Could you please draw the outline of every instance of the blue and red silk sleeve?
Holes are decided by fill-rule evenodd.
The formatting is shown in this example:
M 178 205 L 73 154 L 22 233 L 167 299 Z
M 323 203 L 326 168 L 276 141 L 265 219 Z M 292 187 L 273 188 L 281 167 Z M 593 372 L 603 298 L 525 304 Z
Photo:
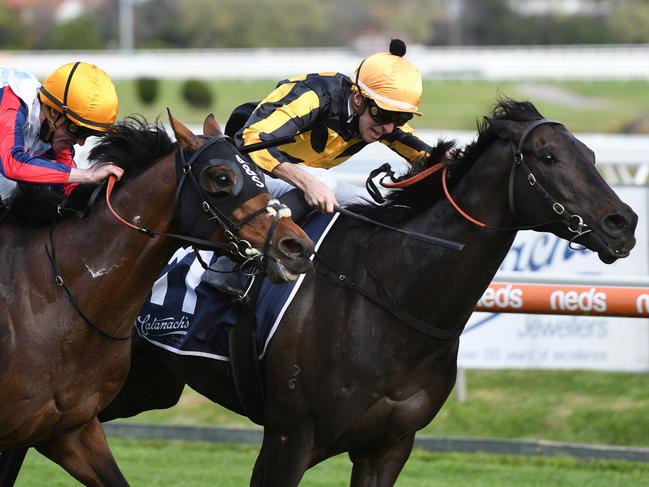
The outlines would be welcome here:
M 73 157 L 72 147 L 54 155 L 56 160 L 32 155 L 25 146 L 23 131 L 27 116 L 27 108 L 8 86 L 0 89 L 0 171 L 5 177 L 17 181 L 45 184 L 66 184 L 69 178 L 71 168 L 76 167 Z M 65 191 L 68 195 L 75 185 L 66 185 Z

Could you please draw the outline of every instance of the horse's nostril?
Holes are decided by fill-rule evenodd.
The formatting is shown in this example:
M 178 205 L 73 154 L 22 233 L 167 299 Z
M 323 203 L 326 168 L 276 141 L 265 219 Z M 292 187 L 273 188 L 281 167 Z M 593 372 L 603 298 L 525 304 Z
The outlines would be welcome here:
M 307 246 L 302 240 L 293 238 L 286 238 L 280 241 L 279 247 L 282 252 L 286 255 L 297 256 L 304 257 L 308 255 L 308 251 Z
M 622 234 L 629 226 L 629 221 L 624 215 L 618 214 L 611 214 L 604 217 L 602 221 L 602 227 L 609 235 L 614 236 L 618 236 Z

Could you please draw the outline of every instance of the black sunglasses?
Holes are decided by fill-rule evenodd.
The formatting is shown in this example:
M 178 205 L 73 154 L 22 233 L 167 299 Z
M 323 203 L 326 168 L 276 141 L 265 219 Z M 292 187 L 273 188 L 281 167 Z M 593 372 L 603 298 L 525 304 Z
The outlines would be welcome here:
M 369 113 L 372 119 L 377 123 L 382 125 L 390 123 L 395 123 L 396 126 L 402 126 L 413 118 L 413 114 L 406 112 L 400 112 L 385 110 L 381 108 L 372 100 L 366 98 Z
M 73 122 L 69 120 L 67 130 L 73 135 L 78 138 L 86 138 L 91 136 L 95 136 L 99 135 L 99 132 L 73 123 Z

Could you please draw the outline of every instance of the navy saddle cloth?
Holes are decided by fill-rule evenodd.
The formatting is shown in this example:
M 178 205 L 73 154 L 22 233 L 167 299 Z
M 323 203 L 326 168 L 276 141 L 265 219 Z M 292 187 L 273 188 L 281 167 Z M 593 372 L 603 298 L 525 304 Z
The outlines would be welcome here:
M 136 328 L 139 335 L 154 344 L 175 353 L 199 356 L 220 360 L 229 360 L 228 343 L 228 332 L 235 324 L 236 314 L 229 298 L 200 280 L 204 270 L 193 250 L 189 248 L 180 248 L 172 257 L 153 286 L 149 297 L 137 317 Z M 257 325 L 257 348 L 261 359 L 271 339 L 293 297 L 304 279 L 303 274 L 294 282 L 274 286 L 265 278 L 261 288 L 256 311 Z M 316 245 L 320 244 L 339 215 L 324 215 L 316 213 L 302 227 Z M 210 265 L 220 256 L 210 251 L 200 251 L 201 258 Z

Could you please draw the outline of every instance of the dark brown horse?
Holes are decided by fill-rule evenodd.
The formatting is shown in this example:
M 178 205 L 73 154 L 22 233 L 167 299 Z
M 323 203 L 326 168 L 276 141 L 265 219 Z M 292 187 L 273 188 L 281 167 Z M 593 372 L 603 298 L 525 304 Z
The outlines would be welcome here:
M 210 116 L 204 125 L 205 136 L 197 136 L 171 117 L 177 144 L 173 144 L 161 126 L 134 121 L 118 125 L 93 150 L 91 157 L 100 162 L 113 161 L 125 168 L 125 176 L 112 200 L 112 206 L 124 219 L 149 230 L 134 231 L 118 221 L 103 202 L 93 206 L 85 219 L 65 218 L 50 227 L 26 227 L 19 217 L 10 216 L 0 228 L 0 296 L 3 311 L 0 322 L 0 452 L 33 446 L 87 486 L 127 486 L 111 454 L 96 414 L 114 398 L 126 377 L 130 360 L 130 338 L 134 320 L 154 281 L 180 241 L 165 233 L 182 230 L 188 238 L 201 238 L 204 245 L 221 241 L 248 257 L 260 254 L 255 249 L 268 249 L 269 274 L 281 283 L 309 269 L 313 243 L 289 218 L 275 219 L 268 210 L 271 198 L 263 183 L 243 167 L 246 162 Z M 13 480 L 8 474 L 0 483 L 12 486 Z
M 518 229 L 533 227 L 585 245 L 607 263 L 628 255 L 635 243 L 636 214 L 616 196 L 595 169 L 594 154 L 563 125 L 543 118 L 531 103 L 504 100 L 480 126 L 478 138 L 441 171 L 417 179 L 431 164 L 414 166 L 406 181 L 418 181 L 392 193 L 385 207 L 354 208 L 358 213 L 409 231 L 440 235 L 467 245 L 461 252 L 432 247 L 341 215 L 317 253 L 315 272 L 308 274 L 267 350 L 264 368 L 267 395 L 263 417 L 264 439 L 252 476 L 251 486 L 296 487 L 308 468 L 338 453 L 348 452 L 353 464 L 352 487 L 386 487 L 394 484 L 411 451 L 415 433 L 433 419 L 454 387 L 459 334 L 510 248 Z M 176 355 L 138 339 L 133 346 L 133 367 L 125 386 L 111 406 L 100 415 L 102 420 L 133 415 L 143 410 L 173 406 L 186 383 L 205 396 L 239 413 L 243 413 L 225 364 L 211 359 Z M 451 144 L 441 143 L 430 160 L 438 160 Z M 442 193 L 442 177 L 449 187 L 449 198 Z

